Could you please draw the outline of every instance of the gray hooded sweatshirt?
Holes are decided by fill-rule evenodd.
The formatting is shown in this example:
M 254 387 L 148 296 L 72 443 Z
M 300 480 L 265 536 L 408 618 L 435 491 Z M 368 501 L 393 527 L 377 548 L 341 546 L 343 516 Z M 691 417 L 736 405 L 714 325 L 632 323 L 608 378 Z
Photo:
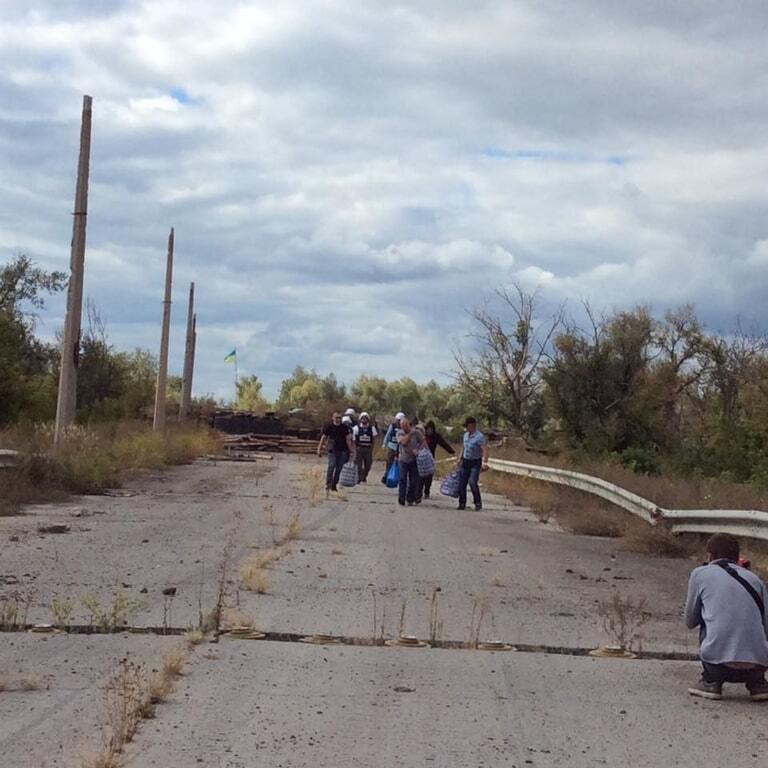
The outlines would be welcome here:
M 756 602 L 743 585 L 714 562 L 697 568 L 690 574 L 684 620 L 689 628 L 700 627 L 700 657 L 702 661 L 713 664 L 725 664 L 733 662 L 750 663 L 768 667 L 768 612 L 762 619 Z M 717 561 L 725 562 L 744 579 L 750 583 L 768 609 L 768 590 L 756 574 L 730 561 Z

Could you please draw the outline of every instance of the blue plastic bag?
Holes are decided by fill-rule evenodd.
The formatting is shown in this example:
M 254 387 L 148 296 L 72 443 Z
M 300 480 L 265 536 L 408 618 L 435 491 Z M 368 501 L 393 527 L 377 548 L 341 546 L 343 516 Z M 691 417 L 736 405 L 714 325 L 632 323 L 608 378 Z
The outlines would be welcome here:
M 400 474 L 399 461 L 394 461 L 389 470 L 387 474 L 386 481 L 386 486 L 390 488 L 396 488 L 399 484 Z

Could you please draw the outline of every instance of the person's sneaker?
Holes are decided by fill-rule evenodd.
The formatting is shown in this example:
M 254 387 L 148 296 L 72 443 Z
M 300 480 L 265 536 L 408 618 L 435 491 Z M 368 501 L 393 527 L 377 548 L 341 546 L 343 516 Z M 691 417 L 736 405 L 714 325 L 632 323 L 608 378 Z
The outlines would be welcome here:
M 415 499 L 414 502 L 417 505 L 421 504 L 422 499 Z
M 722 683 L 708 683 L 702 678 L 697 684 L 688 688 L 688 693 L 691 695 L 712 700 L 720 700 L 722 697 Z
M 748 687 L 751 699 L 754 701 L 768 701 L 768 683 L 764 681 L 762 682 Z
M 475 510 L 477 511 L 481 511 L 483 507 L 482 508 L 482 504 L 475 504 Z
M 405 506 L 405 502 L 404 500 L 398 499 L 398 504 L 401 506 Z
M 430 498 L 430 494 L 429 493 L 425 493 L 423 498 L 426 500 L 428 500 Z
M 463 505 L 459 504 L 457 508 L 457 510 L 464 510 L 466 509 L 466 505 Z
M 407 504 L 408 507 L 414 506 L 415 502 L 413 501 L 408 501 Z

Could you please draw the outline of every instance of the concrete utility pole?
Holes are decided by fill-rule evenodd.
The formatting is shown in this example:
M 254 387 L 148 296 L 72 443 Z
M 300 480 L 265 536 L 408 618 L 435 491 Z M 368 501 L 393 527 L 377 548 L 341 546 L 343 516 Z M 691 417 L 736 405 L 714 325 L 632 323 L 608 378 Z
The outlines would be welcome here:
M 86 94 L 83 98 L 80 144 L 71 247 L 70 267 L 71 271 L 67 296 L 67 310 L 63 336 L 54 439 L 54 445 L 60 444 L 67 428 L 74 422 L 76 413 L 76 392 L 82 312 L 89 173 L 92 113 L 92 98 Z
M 160 355 L 159 357 L 157 383 L 153 427 L 155 431 L 164 431 L 166 420 L 166 395 L 169 337 L 171 305 L 172 278 L 174 243 L 174 229 L 171 228 L 168 241 L 168 248 L 162 325 Z
M 180 422 L 184 422 L 190 413 L 191 401 L 191 388 L 193 368 L 194 320 L 194 282 L 190 283 L 186 338 L 184 364 L 181 397 L 178 418 Z

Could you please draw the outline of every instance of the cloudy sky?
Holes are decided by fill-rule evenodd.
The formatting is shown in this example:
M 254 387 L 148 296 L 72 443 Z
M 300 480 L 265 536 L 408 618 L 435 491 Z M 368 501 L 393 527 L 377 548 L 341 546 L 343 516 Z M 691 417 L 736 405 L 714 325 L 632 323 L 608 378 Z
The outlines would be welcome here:
M 545 304 L 584 299 L 607 309 L 648 302 L 656 311 L 693 301 L 710 328 L 726 330 L 738 315 L 767 325 L 768 317 L 768 4 L 763 0 L 520 0 L 314 1 L 249 2 L 188 0 L 0 0 L 0 262 L 22 250 L 50 268 L 67 269 L 82 94 L 93 95 L 94 109 L 86 290 L 102 310 L 115 346 L 158 348 L 167 229 L 177 228 L 171 367 L 181 370 L 186 290 L 196 281 L 199 324 L 196 393 L 231 394 L 232 368 L 222 358 L 236 346 L 242 373 L 257 373 L 273 396 L 281 380 L 299 363 L 350 381 L 360 373 L 446 380 L 455 346 L 469 330 L 465 311 L 496 286 L 517 282 L 541 289 Z M 62 322 L 61 300 L 44 316 L 40 332 L 51 337 Z

